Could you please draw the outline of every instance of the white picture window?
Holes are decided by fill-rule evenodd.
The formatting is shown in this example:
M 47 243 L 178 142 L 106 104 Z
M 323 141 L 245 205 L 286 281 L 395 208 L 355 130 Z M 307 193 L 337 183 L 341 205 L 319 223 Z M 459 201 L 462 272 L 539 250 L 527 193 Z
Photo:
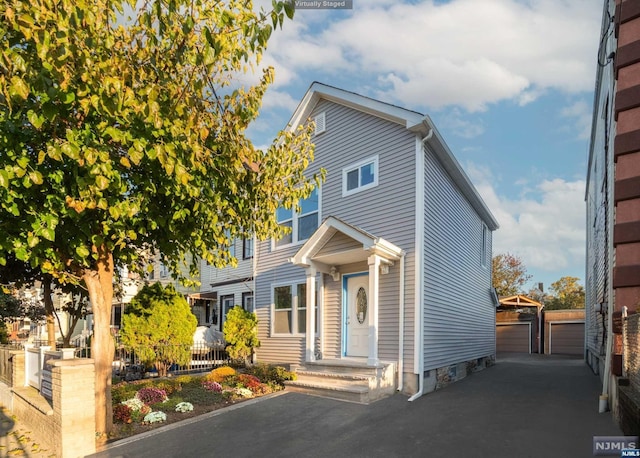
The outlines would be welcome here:
M 306 333 L 306 316 L 307 310 L 306 283 L 297 283 L 293 284 L 281 285 L 273 287 L 272 330 L 273 334 L 298 335 Z M 316 330 L 316 334 L 318 329 L 317 302 L 316 297 Z
M 345 196 L 378 186 L 378 156 L 374 156 L 344 168 L 342 172 L 343 178 L 343 196 Z
M 276 215 L 278 223 L 282 226 L 291 228 L 291 231 L 282 238 L 275 241 L 275 247 L 285 246 L 306 240 L 313 234 L 318 227 L 320 206 L 318 189 L 316 188 L 308 198 L 301 201 L 299 206 L 301 211 L 297 212 L 292 209 L 279 208 Z

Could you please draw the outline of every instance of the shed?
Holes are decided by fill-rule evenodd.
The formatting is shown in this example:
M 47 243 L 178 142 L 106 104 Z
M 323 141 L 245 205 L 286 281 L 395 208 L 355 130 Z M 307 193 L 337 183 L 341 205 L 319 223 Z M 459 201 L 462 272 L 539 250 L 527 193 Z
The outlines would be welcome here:
M 529 297 L 522 295 L 513 295 L 499 298 L 499 305 L 496 311 L 496 349 L 497 353 L 513 352 L 522 353 L 540 353 L 540 348 L 539 327 L 542 304 Z

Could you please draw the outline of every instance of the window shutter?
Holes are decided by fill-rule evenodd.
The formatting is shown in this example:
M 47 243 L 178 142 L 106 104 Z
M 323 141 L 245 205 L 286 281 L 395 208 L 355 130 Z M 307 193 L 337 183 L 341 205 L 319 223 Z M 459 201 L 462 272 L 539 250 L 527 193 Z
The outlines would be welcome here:
M 323 112 L 316 116 L 314 120 L 315 122 L 315 134 L 317 135 L 325 131 L 326 130 L 325 113 Z

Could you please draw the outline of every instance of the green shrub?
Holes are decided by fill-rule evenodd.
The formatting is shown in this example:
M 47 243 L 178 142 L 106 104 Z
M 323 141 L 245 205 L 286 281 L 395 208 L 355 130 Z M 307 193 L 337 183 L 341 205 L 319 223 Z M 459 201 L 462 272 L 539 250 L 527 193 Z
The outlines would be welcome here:
M 296 374 L 288 370 L 281 366 L 272 365 L 260 363 L 247 368 L 246 372 L 259 378 L 262 383 L 272 383 L 283 386 L 286 380 L 296 380 Z
M 253 349 L 260 346 L 257 332 L 257 327 L 258 323 L 257 316 L 253 313 L 246 311 L 241 306 L 234 306 L 227 314 L 223 327 L 224 334 L 227 345 L 226 350 L 231 358 L 244 360 L 245 363 L 249 361 L 253 353 Z

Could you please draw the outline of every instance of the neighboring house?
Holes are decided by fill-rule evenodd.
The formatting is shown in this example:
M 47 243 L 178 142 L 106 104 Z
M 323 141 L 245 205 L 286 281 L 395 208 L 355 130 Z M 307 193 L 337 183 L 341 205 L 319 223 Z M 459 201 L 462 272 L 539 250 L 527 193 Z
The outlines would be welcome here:
M 495 312 L 491 276 L 492 234 L 498 224 L 428 116 L 330 86 L 313 83 L 293 115 L 288 128 L 292 130 L 310 120 L 315 122 L 315 159 L 307 171 L 311 174 L 324 167 L 327 179 L 311 196 L 300 204 L 300 212 L 281 209 L 277 215 L 280 223 L 292 228 L 292 233 L 283 239 L 259 243 L 256 249 L 255 308 L 259 321 L 258 361 L 292 364 L 298 371 L 299 384 L 312 388 L 322 384 L 314 374 L 323 371 L 331 375 L 339 371 L 360 375 L 368 371 L 369 385 L 401 390 L 416 397 L 495 361 Z M 367 402 L 380 396 L 365 394 L 357 400 Z
M 202 261 L 201 266 L 201 283 L 200 292 L 188 295 L 194 313 L 198 318 L 198 325 L 211 326 L 217 331 L 223 331 L 224 320 L 229 310 L 238 304 L 248 311 L 254 311 L 254 238 L 247 239 L 236 239 L 231 247 L 231 254 L 237 258 L 237 267 L 227 267 L 220 269 L 215 268 Z
M 506 352 L 529 353 L 542 353 L 540 346 L 540 329 L 542 304 L 529 297 L 522 295 L 514 295 L 498 299 L 500 304 L 496 311 L 496 348 L 498 353 Z
M 597 71 L 586 192 L 587 218 L 586 299 L 586 361 L 603 381 L 600 409 L 604 409 L 606 405 L 615 413 L 618 409 L 617 377 L 623 374 L 623 348 L 621 326 L 614 326 L 614 315 L 621 315 L 623 310 L 636 311 L 640 301 L 640 78 L 640 2 L 636 0 L 617 1 L 605 0 Z

